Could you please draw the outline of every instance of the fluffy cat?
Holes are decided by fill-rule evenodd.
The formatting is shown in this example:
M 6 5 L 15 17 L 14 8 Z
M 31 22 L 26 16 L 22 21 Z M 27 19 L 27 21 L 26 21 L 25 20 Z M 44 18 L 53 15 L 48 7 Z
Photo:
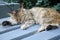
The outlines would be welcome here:
M 38 24 L 42 26 L 36 31 L 39 32 L 40 32 L 46 29 L 48 25 L 54 25 L 58 26 L 60 23 L 60 16 L 59 12 L 52 8 L 48 8 L 38 7 L 34 7 L 30 9 L 24 9 L 23 6 L 17 10 L 13 11 L 9 13 L 8 13 L 11 17 L 10 22 L 14 24 L 15 22 L 15 24 L 20 23 L 22 24 L 23 23 L 25 24 L 21 25 L 21 29 L 25 29 L 29 27 L 34 24 Z

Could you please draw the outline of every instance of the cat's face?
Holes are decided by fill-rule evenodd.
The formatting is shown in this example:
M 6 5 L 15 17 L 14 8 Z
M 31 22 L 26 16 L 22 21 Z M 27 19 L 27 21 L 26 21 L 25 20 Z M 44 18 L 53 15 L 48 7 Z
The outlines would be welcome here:
M 19 10 L 16 10 L 8 13 L 11 17 L 11 18 L 16 20 L 18 23 L 22 23 L 24 20 L 25 15 L 23 11 Z

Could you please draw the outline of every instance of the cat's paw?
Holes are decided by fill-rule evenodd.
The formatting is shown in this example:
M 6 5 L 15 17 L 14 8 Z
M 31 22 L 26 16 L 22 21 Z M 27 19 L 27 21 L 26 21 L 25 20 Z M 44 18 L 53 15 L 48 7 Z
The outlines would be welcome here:
M 35 34 L 37 34 L 43 31 L 46 31 L 44 30 L 40 30 L 40 29 L 36 31 Z
M 23 30 L 27 29 L 28 28 L 24 25 L 23 25 L 19 28 Z

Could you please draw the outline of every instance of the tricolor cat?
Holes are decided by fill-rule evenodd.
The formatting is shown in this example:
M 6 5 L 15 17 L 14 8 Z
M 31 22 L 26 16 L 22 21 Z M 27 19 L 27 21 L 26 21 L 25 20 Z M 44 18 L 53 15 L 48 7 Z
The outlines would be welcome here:
M 18 9 L 18 10 L 10 12 L 11 13 L 7 13 L 11 16 L 10 22 L 13 24 L 22 23 L 20 24 L 24 23 L 23 26 L 22 24 L 20 28 L 23 29 L 25 29 L 29 27 L 34 24 L 38 24 L 42 26 L 36 31 L 39 32 L 40 32 L 44 30 L 49 26 L 47 25 L 51 25 L 54 26 L 53 29 L 56 25 L 57 27 L 60 23 L 60 16 L 59 12 L 52 8 L 48 8 L 38 7 L 34 7 L 30 9 L 26 9 L 22 7 Z

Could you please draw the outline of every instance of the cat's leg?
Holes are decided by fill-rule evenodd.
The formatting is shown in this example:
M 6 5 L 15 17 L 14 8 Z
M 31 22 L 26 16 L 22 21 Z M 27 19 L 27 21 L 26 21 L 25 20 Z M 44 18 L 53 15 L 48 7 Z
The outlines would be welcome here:
M 39 29 L 38 28 L 37 33 L 40 32 L 41 32 L 46 29 L 46 28 L 48 24 L 47 24 L 45 19 L 44 18 L 40 18 L 39 21 L 39 25 L 41 25 Z
M 45 30 L 49 30 L 58 28 L 59 25 L 57 24 L 42 24 L 40 28 L 38 29 L 37 33 L 41 32 Z
M 37 34 L 38 33 L 43 31 L 47 28 L 48 24 L 42 24 L 41 27 L 37 30 Z
M 21 29 L 25 29 L 33 25 L 34 23 L 34 21 L 33 20 L 29 20 L 25 22 L 26 23 L 22 25 L 21 28 Z

